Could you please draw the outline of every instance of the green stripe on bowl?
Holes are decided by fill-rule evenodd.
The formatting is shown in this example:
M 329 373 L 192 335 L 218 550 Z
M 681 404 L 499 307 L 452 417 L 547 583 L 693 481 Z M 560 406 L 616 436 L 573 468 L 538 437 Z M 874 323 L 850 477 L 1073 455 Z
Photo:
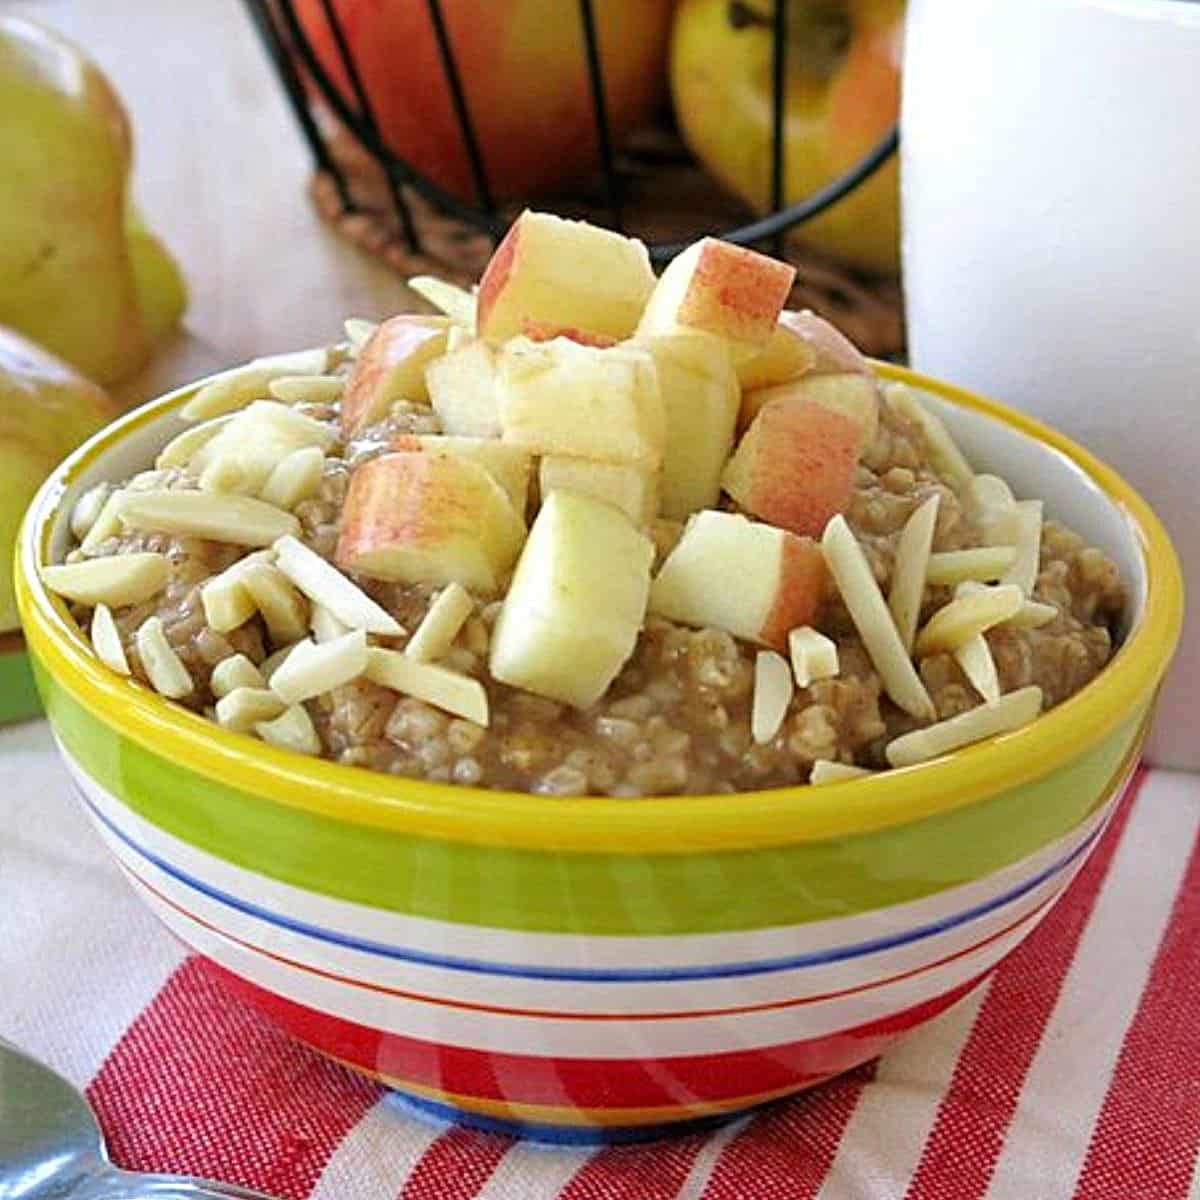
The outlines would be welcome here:
M 22 648 L 0 653 L 0 724 L 4 724 L 24 720 L 41 715 L 41 705 L 33 676 L 28 653 Z
M 317 893 L 404 914 L 514 930 L 629 935 L 661 935 L 720 932 L 825 919 L 912 900 L 996 871 L 1067 833 L 1105 800 L 1141 738 L 1147 706 L 1142 706 L 1092 751 L 1068 767 L 1028 784 L 926 820 L 865 835 L 758 850 L 678 856 L 545 853 L 435 840 L 343 823 L 228 788 L 115 733 L 36 667 L 47 713 L 68 752 L 94 781 L 150 823 L 199 849 L 239 866 Z M 556 806 L 570 801 L 547 801 L 548 820 Z

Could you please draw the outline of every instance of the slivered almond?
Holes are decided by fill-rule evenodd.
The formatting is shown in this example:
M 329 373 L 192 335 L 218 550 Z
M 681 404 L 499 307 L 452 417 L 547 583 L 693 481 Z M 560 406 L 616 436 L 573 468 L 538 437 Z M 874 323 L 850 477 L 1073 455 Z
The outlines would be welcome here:
M 1055 605 L 1030 600 L 1026 600 L 1018 611 L 1003 624 L 1016 628 L 1034 629 L 1039 628 L 1052 621 L 1059 615 L 1059 610 Z M 956 597 L 977 593 L 986 589 L 986 585 L 972 581 L 965 581 L 958 585 L 955 591 Z
M 751 719 L 752 737 L 757 744 L 768 744 L 777 734 L 782 725 L 794 692 L 792 672 L 787 661 L 775 651 L 763 650 L 758 652 L 755 660 L 754 689 Z
M 906 652 L 911 655 L 925 587 L 930 556 L 940 503 L 940 493 L 934 493 L 911 514 L 902 531 L 898 542 L 888 605 L 898 633 Z
M 453 581 L 441 591 L 430 607 L 403 652 L 410 657 L 425 662 L 437 660 L 447 653 L 463 625 L 474 609 L 474 602 L 467 590 Z
M 113 490 L 112 484 L 100 483 L 91 488 L 80 497 L 73 507 L 70 520 L 71 533 L 81 543 L 95 524 Z
M 273 720 L 255 725 L 254 730 L 263 741 L 280 748 L 307 755 L 319 755 L 321 751 L 320 739 L 309 715 L 302 705 L 296 704 L 289 707 L 278 717 Z
M 155 467 L 162 469 L 187 467 L 196 453 L 216 436 L 233 418 L 233 414 L 227 414 L 188 428 L 179 434 L 166 445 L 155 460 Z
M 324 454 L 320 448 L 313 446 L 295 450 L 279 462 L 272 470 L 260 492 L 260 499 L 286 511 L 291 511 L 302 501 L 311 497 L 319 491 L 324 471 Z
M 248 363 L 221 373 L 210 380 L 181 408 L 180 415 L 186 420 L 196 420 L 222 415 L 243 407 L 252 401 L 267 396 L 270 382 L 286 376 L 324 374 L 329 364 L 328 349 L 319 348 L 257 358 Z
M 260 500 L 244 496 L 220 495 L 196 491 L 162 491 L 128 493 L 119 508 L 120 521 L 124 526 L 135 529 L 163 531 L 245 546 L 268 546 L 282 536 L 298 534 L 301 525 L 294 516 Z
M 161 553 L 140 552 L 92 559 L 67 564 L 42 567 L 40 573 L 42 581 L 50 590 L 75 602 L 90 605 L 105 604 L 113 609 L 139 603 L 151 598 L 163 589 L 168 579 L 169 565 L 167 557 Z
M 1023 600 L 1020 589 L 1009 584 L 987 587 L 958 596 L 933 614 L 917 637 L 915 649 L 919 658 L 941 651 L 952 652 L 975 636 L 998 624 L 1008 620 L 1020 610 Z
M 239 732 L 249 732 L 259 723 L 271 721 L 281 715 L 287 706 L 271 689 L 245 686 L 235 688 L 220 699 L 215 706 L 215 720 L 222 727 Z
M 193 693 L 194 681 L 166 637 L 161 620 L 156 615 L 146 619 L 138 628 L 135 635 L 135 644 L 144 669 L 153 688 L 166 698 L 179 699 Z
M 829 760 L 819 759 L 814 762 L 810 772 L 809 783 L 813 785 L 823 785 L 871 776 L 876 772 L 863 768 Z
M 890 742 L 885 749 L 887 759 L 892 767 L 904 767 L 919 764 L 995 735 L 1016 730 L 1032 722 L 1040 714 L 1042 703 L 1042 690 L 1032 685 L 1007 694 L 996 701 L 982 705 L 951 718 L 901 736 Z
M 993 582 L 998 581 L 1014 562 L 1017 553 L 1012 546 L 995 545 L 985 547 L 938 553 L 930 556 L 925 580 L 929 585 L 955 586 L 964 581 Z
M 956 492 L 964 492 L 974 477 L 974 472 L 941 419 L 923 403 L 919 396 L 904 383 L 893 383 L 885 386 L 885 394 L 890 403 L 919 428 L 925 441 L 930 460 Z
M 225 495 L 254 495 L 258 490 L 258 480 L 249 474 L 236 456 L 228 456 L 216 456 L 208 460 L 198 477 L 198 484 L 201 491 Z
M 97 605 L 93 613 L 90 631 L 92 645 L 97 655 L 103 663 L 116 673 L 128 676 L 131 672 L 123 646 L 120 634 L 110 609 L 102 603 Z
M 348 683 L 362 675 L 367 668 L 367 645 L 365 631 L 354 630 L 338 638 L 321 644 L 306 640 L 300 643 L 271 677 L 270 686 L 287 704 L 295 704 Z
M 302 403 L 326 404 L 332 403 L 339 399 L 345 389 L 345 378 L 341 376 L 321 375 L 291 375 L 272 380 L 268 386 L 269 394 L 287 404 Z
M 239 653 L 224 659 L 213 669 L 210 680 L 211 691 L 219 700 L 237 689 L 261 689 L 266 687 L 266 682 L 259 668 L 245 655 Z
M 796 685 L 801 688 L 806 688 L 812 683 L 822 679 L 837 677 L 840 668 L 837 644 L 813 628 L 806 626 L 790 630 L 788 637 L 790 658 Z
M 282 647 L 275 651 L 264 660 L 259 669 L 264 679 L 270 684 L 276 672 L 288 659 L 294 651 L 307 644 L 307 641 L 301 641 L 289 646 Z
M 310 627 L 314 640 L 318 643 L 332 641 L 350 631 L 349 627 L 343 624 L 327 609 L 319 604 L 312 604 L 310 618 Z
M 954 651 L 954 657 L 971 684 L 985 701 L 994 701 L 1000 698 L 1001 691 L 996 664 L 987 641 L 983 634 L 976 634 Z
M 421 662 L 401 652 L 372 648 L 368 652 L 367 677 L 376 683 L 420 700 L 486 727 L 489 722 L 488 698 L 482 684 L 477 680 L 431 663 Z
M 897 705 L 914 717 L 928 719 L 935 717 L 935 709 L 926 689 L 911 661 L 863 552 L 843 516 L 839 514 L 829 521 L 822 537 L 822 551 L 844 602 L 888 694 Z
M 282 538 L 275 543 L 276 565 L 309 599 L 325 608 L 341 623 L 351 629 L 359 629 L 385 636 L 402 636 L 406 630 L 393 617 L 339 570 L 294 537 Z
M 89 554 L 105 541 L 120 534 L 122 529 L 119 516 L 126 494 L 123 490 L 118 489 L 110 493 L 81 543 L 79 549 L 85 554 Z
M 257 563 L 244 568 L 238 579 L 265 621 L 272 643 L 276 645 L 292 643 L 304 637 L 308 631 L 308 607 L 304 599 L 285 574 L 276 566 L 269 563 Z
M 377 323 L 365 319 L 352 317 L 345 320 L 343 326 L 353 354 L 357 354 L 373 335 L 378 327 Z
M 1017 501 L 1015 518 L 1016 530 L 1015 558 L 1012 565 L 1001 578 L 1001 583 L 1016 585 L 1026 598 L 1031 595 L 1035 587 L 1040 566 L 1040 552 L 1043 522 L 1043 502 L 1039 500 Z
M 258 551 L 239 560 L 201 587 L 201 600 L 207 624 L 216 632 L 225 633 L 237 628 L 251 618 L 257 610 L 253 600 L 241 582 L 241 576 L 246 569 L 257 563 L 263 562 L 270 563 L 273 559 L 273 551 Z
M 476 325 L 476 298 L 471 292 L 434 276 L 421 275 L 408 278 L 407 286 L 436 308 L 461 326 L 473 331 Z
M 995 475 L 984 473 L 974 477 L 964 491 L 964 500 L 968 516 L 979 528 L 984 543 L 991 546 L 1016 544 L 1016 502 L 1010 487 L 1005 480 Z

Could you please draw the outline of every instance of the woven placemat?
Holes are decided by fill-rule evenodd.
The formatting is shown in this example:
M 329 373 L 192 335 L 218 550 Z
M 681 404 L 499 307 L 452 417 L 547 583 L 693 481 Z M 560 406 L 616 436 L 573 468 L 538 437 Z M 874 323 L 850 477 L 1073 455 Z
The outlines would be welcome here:
M 329 122 L 322 133 L 346 184 L 347 205 L 331 173 L 317 172 L 310 187 L 317 210 L 340 234 L 403 276 L 428 273 L 468 285 L 477 279 L 493 248 L 491 240 L 472 226 L 437 210 L 411 187 L 403 187 L 420 243 L 420 252 L 414 253 L 407 243 L 381 167 L 352 136 Z M 722 190 L 691 159 L 676 136 L 666 129 L 645 130 L 631 139 L 617 162 L 622 188 L 622 215 L 626 231 L 649 241 L 685 240 L 700 234 L 745 223 L 753 214 Z M 785 255 L 799 270 L 789 306 L 811 308 L 830 319 L 869 354 L 887 358 L 902 357 L 904 349 L 900 290 L 897 281 L 868 279 L 850 272 L 789 236 Z M 608 223 L 609 211 L 603 201 L 567 197 L 546 204 L 556 212 Z M 508 216 L 514 216 L 521 206 L 515 204 Z

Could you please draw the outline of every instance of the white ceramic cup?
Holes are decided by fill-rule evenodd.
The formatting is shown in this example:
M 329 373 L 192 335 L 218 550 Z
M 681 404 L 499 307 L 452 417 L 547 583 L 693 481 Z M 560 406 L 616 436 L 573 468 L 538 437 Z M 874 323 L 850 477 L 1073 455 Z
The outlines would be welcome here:
M 1191 595 L 1180 651 L 1165 690 L 1149 753 L 1155 763 L 1200 769 L 1200 4 L 1190 0 L 909 0 L 902 114 L 903 259 L 910 354 L 914 367 L 1021 407 L 1073 436 L 1113 465 L 1147 496 L 1165 522 L 1181 555 Z

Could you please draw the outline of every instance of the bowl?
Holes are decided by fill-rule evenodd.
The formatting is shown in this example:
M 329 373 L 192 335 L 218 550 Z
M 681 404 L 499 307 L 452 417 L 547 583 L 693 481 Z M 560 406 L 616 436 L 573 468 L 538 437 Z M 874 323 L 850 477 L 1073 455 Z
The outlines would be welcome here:
M 558 1141 L 621 1140 L 733 1114 L 821 1082 L 870 1058 L 971 991 L 1033 930 L 1093 849 L 1132 772 L 1179 629 L 1183 594 L 1178 564 L 1164 531 L 1144 502 L 1114 472 L 1055 432 L 999 405 L 894 367 L 878 368 L 922 391 L 969 453 L 1114 557 L 1130 587 L 1121 648 L 1094 682 L 1026 728 L 928 764 L 819 788 L 795 787 L 730 796 L 559 800 L 408 780 L 290 754 L 221 728 L 104 669 L 63 603 L 40 585 L 36 567 L 64 550 L 71 504 L 89 485 L 139 470 L 182 425 L 176 412 L 198 384 L 150 403 L 98 434 L 55 471 L 30 508 L 19 547 L 18 596 L 38 687 L 80 801 L 139 895 L 230 989 L 303 1042 L 407 1095 L 417 1106 L 485 1126 Z

